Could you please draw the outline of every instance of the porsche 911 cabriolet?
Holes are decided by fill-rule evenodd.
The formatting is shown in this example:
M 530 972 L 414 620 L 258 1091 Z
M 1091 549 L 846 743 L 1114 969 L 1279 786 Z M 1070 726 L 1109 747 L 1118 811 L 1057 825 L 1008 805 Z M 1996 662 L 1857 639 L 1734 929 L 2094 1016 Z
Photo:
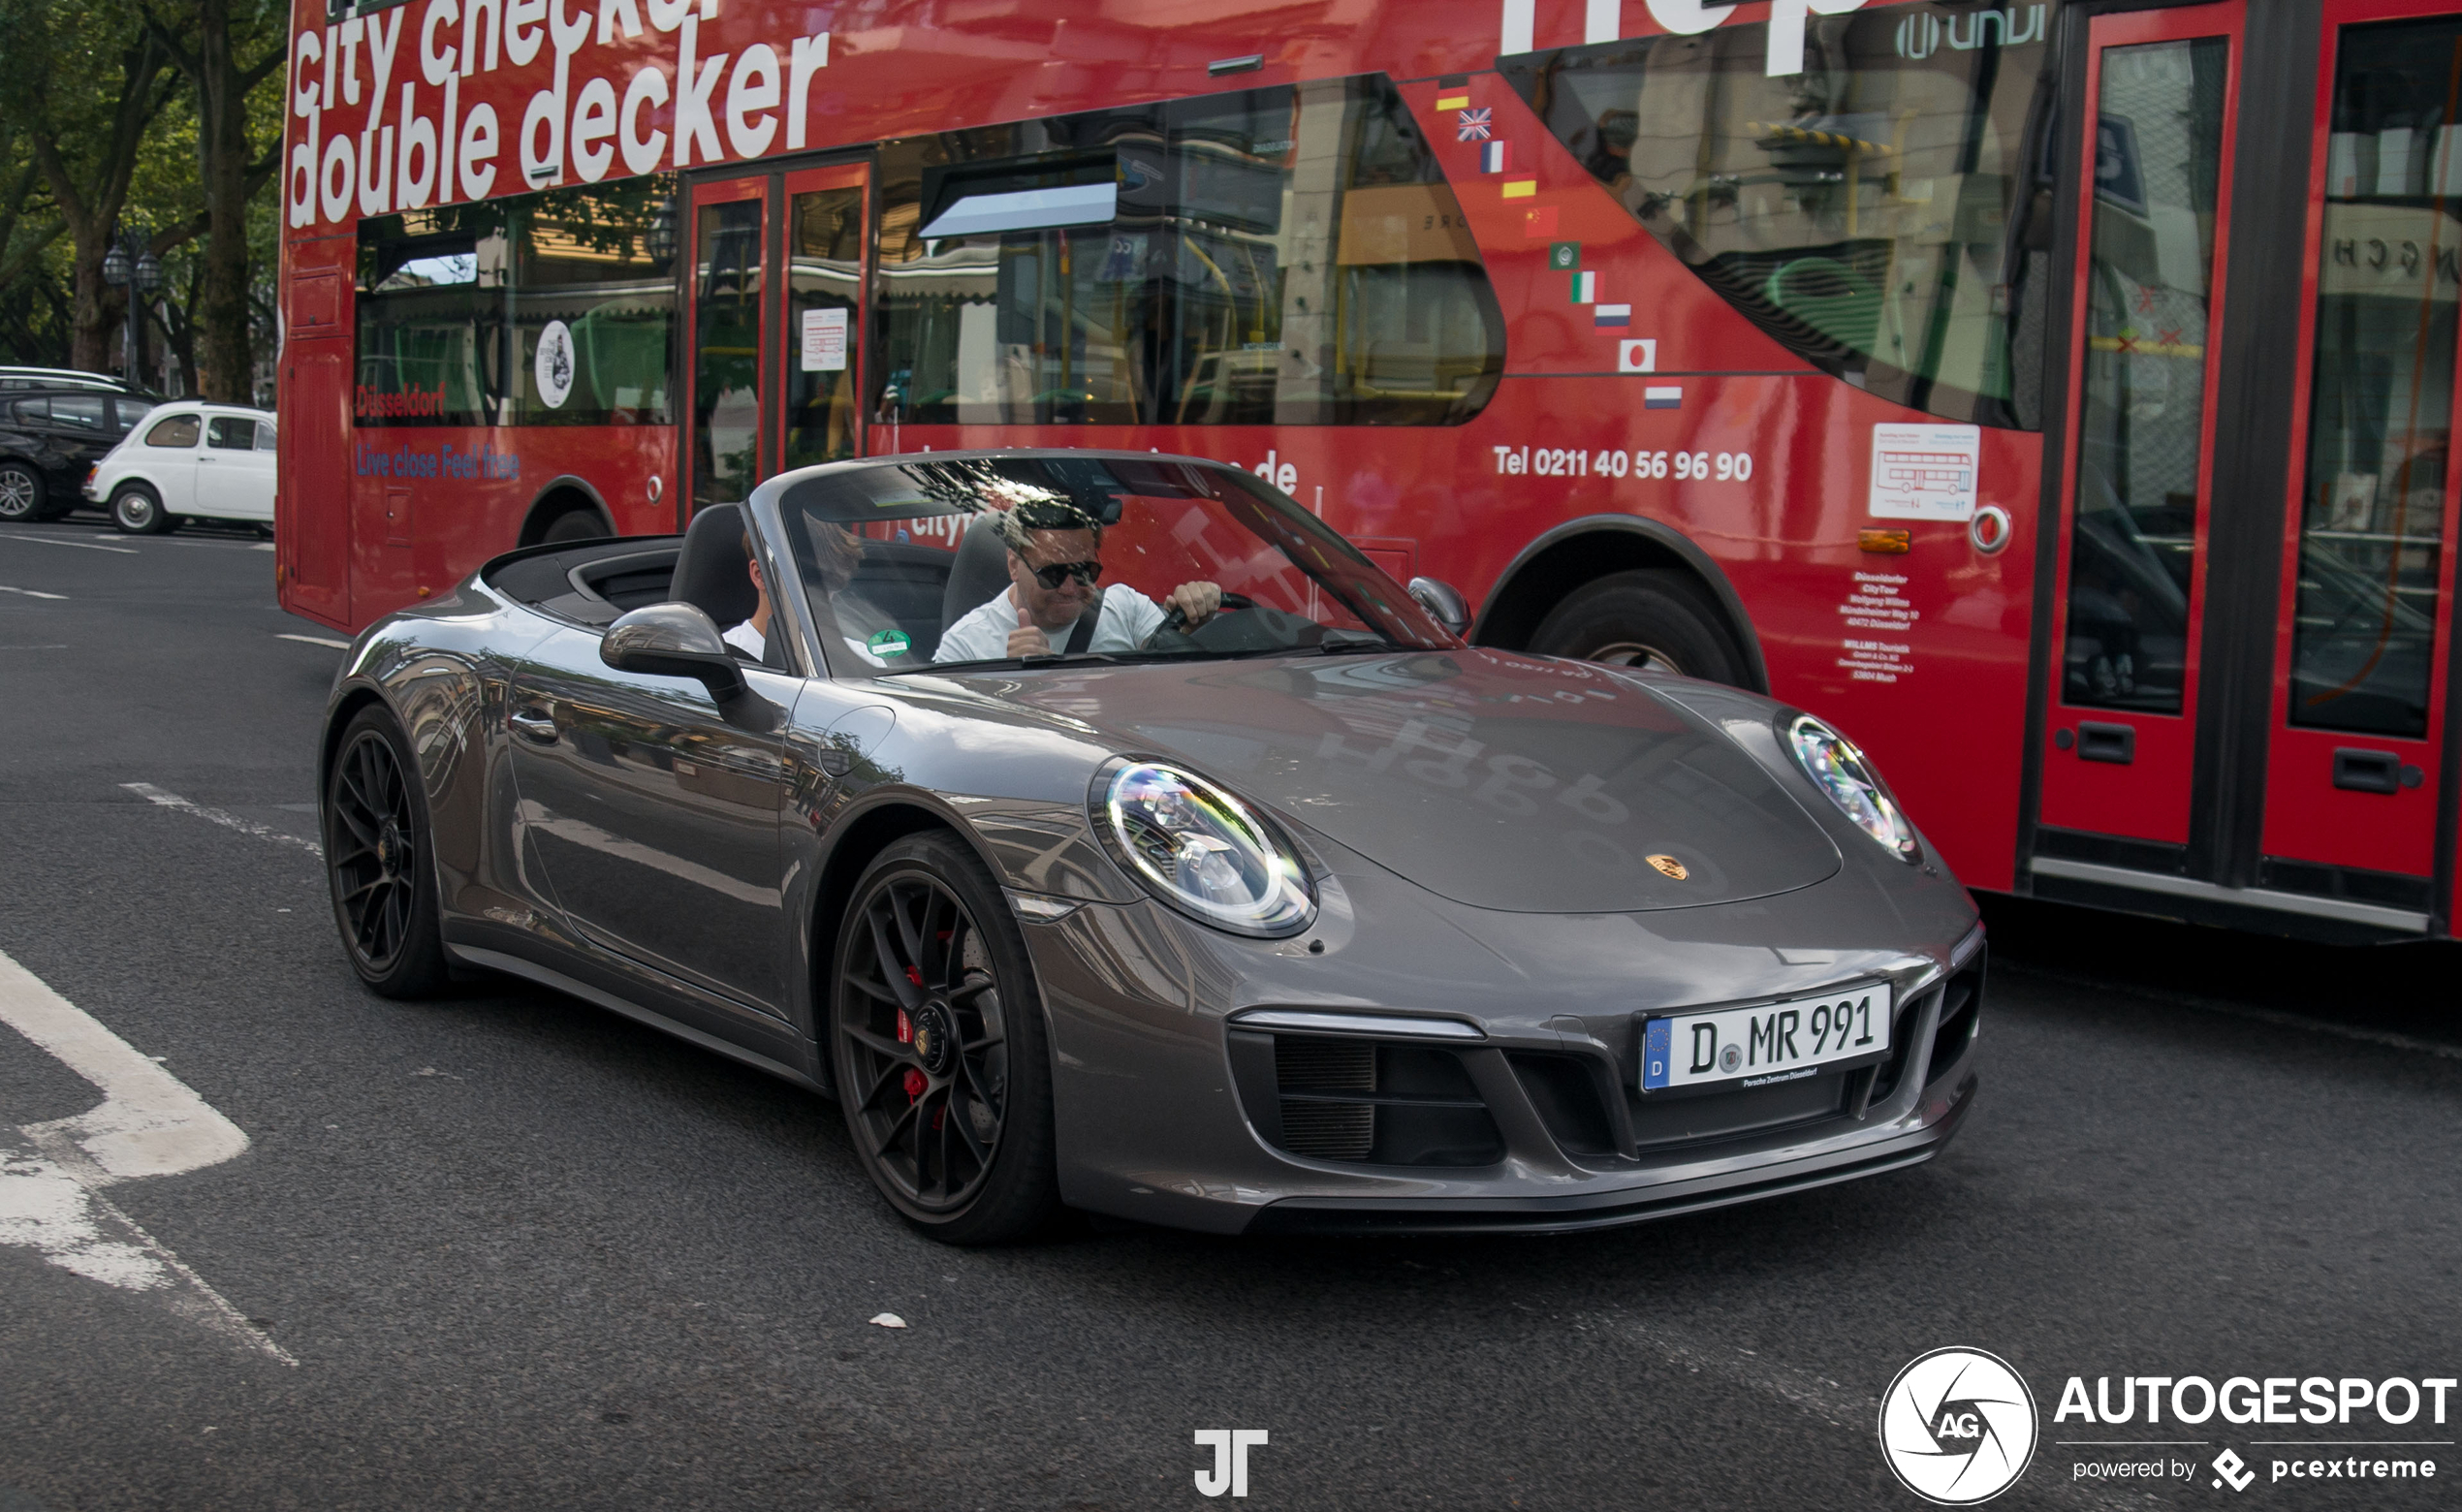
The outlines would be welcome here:
M 321 752 L 323 824 L 337 925 L 352 966 L 380 994 L 418 996 L 467 973 L 505 972 L 588 1000 L 834 1098 L 870 1180 L 905 1219 L 947 1243 L 989 1244 L 1040 1232 L 1066 1210 L 1221 1234 L 1559 1231 L 1624 1224 L 1905 1169 L 1938 1153 L 1972 1109 L 1985 947 L 1973 903 L 1857 747 L 1814 715 L 1732 686 L 1468 646 L 1461 596 L 1429 579 L 1400 585 L 1291 498 L 1234 466 L 1159 455 L 1040 451 L 891 457 L 800 469 L 695 515 L 683 536 L 551 544 L 495 558 L 444 597 L 383 618 L 360 635 L 333 688 Z

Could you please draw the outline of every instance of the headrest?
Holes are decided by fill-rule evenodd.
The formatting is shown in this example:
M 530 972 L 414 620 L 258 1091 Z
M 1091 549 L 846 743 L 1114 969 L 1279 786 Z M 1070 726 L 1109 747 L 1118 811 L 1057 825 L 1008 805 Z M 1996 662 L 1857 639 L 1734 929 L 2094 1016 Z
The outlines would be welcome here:
M 999 533 L 997 517 L 988 512 L 970 519 L 954 557 L 944 588 L 941 621 L 943 635 L 962 617 L 1005 591 L 1012 585 L 1007 564 L 1008 549 Z
M 670 598 L 698 606 L 723 630 L 749 618 L 758 606 L 758 597 L 747 573 L 748 558 L 743 546 L 745 524 L 741 506 L 732 502 L 705 506 L 692 517 L 677 560 L 670 589 Z

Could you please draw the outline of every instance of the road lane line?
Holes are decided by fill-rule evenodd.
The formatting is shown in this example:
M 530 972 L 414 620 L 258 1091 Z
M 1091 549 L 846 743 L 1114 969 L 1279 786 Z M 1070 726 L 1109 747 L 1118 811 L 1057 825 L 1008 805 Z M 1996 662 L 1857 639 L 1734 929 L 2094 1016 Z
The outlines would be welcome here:
M 194 814 L 225 828 L 278 843 L 297 846 L 320 858 L 324 855 L 320 843 L 281 832 L 220 809 L 198 804 L 180 796 L 147 783 L 133 782 L 120 784 L 124 789 L 135 793 L 159 805 Z
M 0 952 L 0 1021 L 103 1091 L 105 1100 L 87 1113 L 16 1128 L 16 1141 L 0 1142 L 0 1243 L 32 1249 L 47 1261 L 91 1280 L 153 1298 L 180 1316 L 289 1366 L 299 1362 L 256 1328 L 195 1272 L 103 1194 L 103 1188 L 127 1181 L 179 1175 L 232 1159 L 248 1149 L 247 1135 L 172 1074 L 4 954 Z
M 0 585 L 0 592 L 17 594 L 37 599 L 55 601 L 66 601 L 66 595 L 8 586 Z
M 295 642 L 347 650 L 351 647 L 352 642 L 332 638 L 292 633 L 276 633 L 275 638 Z
M 47 537 L 10 532 L 0 534 L 0 541 L 9 541 L 111 552 L 122 554 L 143 554 L 140 551 L 128 548 L 64 540 Z

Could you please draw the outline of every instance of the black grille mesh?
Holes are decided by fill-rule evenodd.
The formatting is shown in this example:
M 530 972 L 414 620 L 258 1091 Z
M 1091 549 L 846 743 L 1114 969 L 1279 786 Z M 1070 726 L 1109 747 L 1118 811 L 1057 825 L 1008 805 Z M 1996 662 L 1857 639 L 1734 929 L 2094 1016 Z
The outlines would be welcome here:
M 1285 1091 L 1373 1091 L 1376 1086 L 1374 1046 L 1369 1042 L 1287 1035 L 1277 1037 L 1275 1051 L 1277 1081 Z M 1359 1161 L 1367 1159 L 1373 1146 L 1375 1110 L 1373 1104 L 1284 1100 L 1280 1107 L 1284 1147 L 1295 1153 L 1320 1159 Z

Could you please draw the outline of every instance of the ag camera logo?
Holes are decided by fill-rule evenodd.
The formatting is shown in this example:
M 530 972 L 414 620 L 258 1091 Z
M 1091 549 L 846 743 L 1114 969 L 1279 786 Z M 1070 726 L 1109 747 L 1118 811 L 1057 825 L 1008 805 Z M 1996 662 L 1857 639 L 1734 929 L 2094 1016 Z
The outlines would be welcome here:
M 1900 1370 L 1883 1395 L 1878 1433 L 1882 1453 L 1894 1474 L 1910 1492 L 1936 1504 L 1961 1506 L 1984 1502 L 2013 1485 L 2026 1470 L 2036 1445 L 2037 1418 L 2033 1395 L 2011 1367 L 1989 1352 L 1951 1346 L 1922 1355 Z

